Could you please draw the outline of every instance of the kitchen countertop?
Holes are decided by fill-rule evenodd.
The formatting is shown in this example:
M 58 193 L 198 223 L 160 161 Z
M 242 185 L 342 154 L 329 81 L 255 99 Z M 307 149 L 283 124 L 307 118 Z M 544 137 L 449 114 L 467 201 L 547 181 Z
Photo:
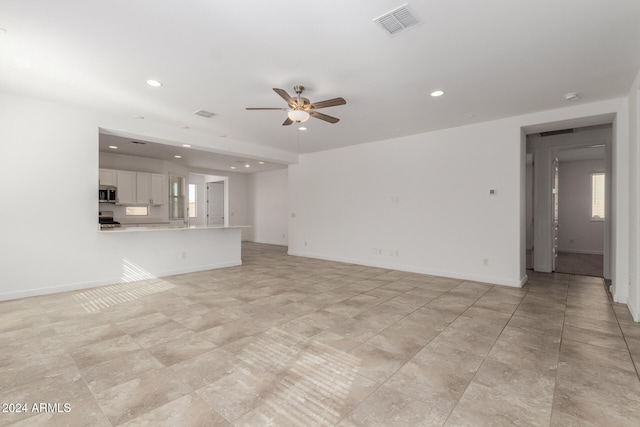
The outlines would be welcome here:
M 248 225 L 226 226 L 221 225 L 207 226 L 164 226 L 166 227 L 154 226 L 148 227 L 143 225 L 141 226 L 125 226 L 120 227 L 99 229 L 98 231 L 102 233 L 119 233 L 142 232 L 172 231 L 191 230 L 223 229 L 230 229 L 249 228 L 252 227 Z

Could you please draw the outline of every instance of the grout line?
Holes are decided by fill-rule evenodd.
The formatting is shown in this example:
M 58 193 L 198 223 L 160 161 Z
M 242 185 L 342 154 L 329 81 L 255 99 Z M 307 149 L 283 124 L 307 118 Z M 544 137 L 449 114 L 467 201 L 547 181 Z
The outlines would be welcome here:
M 640 372 L 634 360 L 633 354 L 631 352 L 627 339 L 627 337 L 623 330 L 617 313 L 613 306 L 614 302 L 611 294 L 610 293 L 609 289 L 607 289 L 607 284 L 605 280 L 604 284 L 605 290 L 609 299 L 609 303 L 612 310 L 615 316 L 616 320 L 624 341 L 633 367 L 640 381 Z
M 485 363 L 495 344 L 499 339 L 521 305 L 526 296 L 529 294 L 531 287 L 529 286 L 526 292 L 522 297 L 518 305 L 514 310 L 509 318 L 496 338 L 485 356 L 475 372 L 469 381 L 451 409 L 444 422 L 443 425 L 447 425 L 446 424 L 458 405 L 460 401 L 466 392 L 469 387 L 475 379 L 478 373 L 482 368 Z M 492 289 L 500 285 L 493 285 Z M 462 316 L 464 312 L 459 316 L 458 317 Z
M 570 279 L 567 285 L 565 299 L 565 308 L 563 312 L 563 316 L 562 327 L 560 335 L 560 342 L 558 348 L 558 352 L 556 364 L 556 372 L 553 392 L 551 402 L 551 406 L 549 414 L 549 424 L 550 426 L 553 416 L 553 408 L 554 404 L 559 380 L 558 380 L 560 368 L 559 361 L 562 350 L 564 331 L 566 319 L 566 312 L 568 304 L 570 283 Z

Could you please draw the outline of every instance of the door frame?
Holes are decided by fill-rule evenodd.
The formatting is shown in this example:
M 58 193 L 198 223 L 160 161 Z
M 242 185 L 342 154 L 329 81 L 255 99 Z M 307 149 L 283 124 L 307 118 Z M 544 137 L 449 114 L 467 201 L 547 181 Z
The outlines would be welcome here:
M 539 141 L 533 148 L 533 174 L 534 178 L 533 213 L 534 222 L 533 227 L 534 240 L 533 257 L 533 271 L 545 272 L 549 273 L 553 271 L 553 234 L 552 201 L 551 192 L 553 175 L 552 166 L 558 151 L 585 148 L 598 144 L 605 144 L 605 212 L 603 274 L 604 278 L 611 279 L 612 231 L 612 176 L 613 178 L 611 148 L 614 136 L 612 126 L 610 130 L 611 134 L 609 140 L 596 142 L 589 140 L 585 135 L 585 140 L 571 141 Z
M 222 201 L 223 205 L 222 216 L 222 225 L 227 226 L 229 225 L 228 216 L 228 210 L 227 195 L 228 191 L 227 187 L 227 182 L 223 179 L 219 179 L 215 180 L 207 180 L 205 183 L 206 207 L 205 208 L 205 221 L 207 226 L 210 226 L 209 221 L 210 204 L 209 195 L 209 186 L 212 184 L 222 184 Z

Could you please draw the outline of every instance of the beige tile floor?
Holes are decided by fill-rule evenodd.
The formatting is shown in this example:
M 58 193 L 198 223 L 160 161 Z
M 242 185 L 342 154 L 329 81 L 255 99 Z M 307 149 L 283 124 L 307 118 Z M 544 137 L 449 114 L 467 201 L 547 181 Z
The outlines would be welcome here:
M 640 325 L 633 322 L 625 305 L 611 304 L 601 278 L 534 273 L 527 285 L 521 289 L 289 256 L 283 247 L 245 243 L 242 266 L 0 303 L 0 394 L 4 412 L 0 412 L 0 425 L 57 426 L 190 426 L 219 425 L 250 426 L 457 426 L 536 425 L 640 426 Z M 27 404 L 26 412 L 16 412 L 16 404 Z

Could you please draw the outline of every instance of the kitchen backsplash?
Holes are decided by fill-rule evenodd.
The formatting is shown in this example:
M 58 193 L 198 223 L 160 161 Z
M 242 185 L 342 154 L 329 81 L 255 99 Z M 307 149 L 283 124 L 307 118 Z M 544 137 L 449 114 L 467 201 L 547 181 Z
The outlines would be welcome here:
M 168 205 L 153 206 L 149 206 L 147 216 L 127 216 L 125 213 L 126 206 L 122 206 L 108 203 L 99 203 L 99 210 L 113 211 L 114 215 L 114 220 L 118 221 L 124 219 L 126 219 L 128 223 L 135 222 L 136 219 L 143 219 L 152 218 L 161 219 L 168 222 Z

